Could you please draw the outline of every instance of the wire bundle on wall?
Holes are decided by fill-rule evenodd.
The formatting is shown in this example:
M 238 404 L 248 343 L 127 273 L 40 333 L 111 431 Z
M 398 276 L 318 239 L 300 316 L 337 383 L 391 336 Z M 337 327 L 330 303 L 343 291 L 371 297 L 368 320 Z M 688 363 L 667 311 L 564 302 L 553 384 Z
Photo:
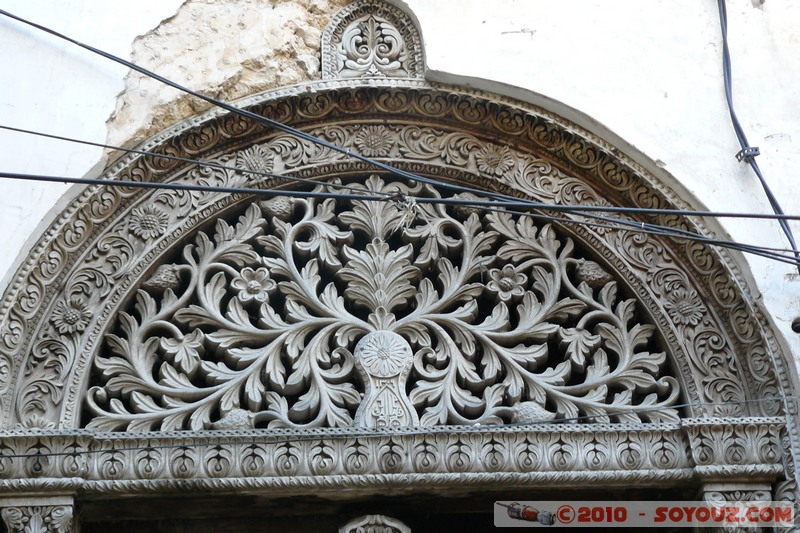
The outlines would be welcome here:
M 718 0 L 723 34 L 723 58 L 726 93 L 735 131 L 742 147 L 741 157 L 755 169 L 776 214 L 771 215 L 684 210 L 633 208 L 602 206 L 574 206 L 545 204 L 524 200 L 506 195 L 448 183 L 411 173 L 349 150 L 282 123 L 240 108 L 190 89 L 122 58 L 78 41 L 56 31 L 0 9 L 0 14 L 66 41 L 227 111 L 356 159 L 403 178 L 458 192 L 468 192 L 490 198 L 490 201 L 450 198 L 413 198 L 418 203 L 437 203 L 472 206 L 490 210 L 515 208 L 574 214 L 584 217 L 583 221 L 528 212 L 510 212 L 517 214 L 569 224 L 585 224 L 599 227 L 653 234 L 676 239 L 685 239 L 741 251 L 796 266 L 800 272 L 800 257 L 788 221 L 800 219 L 783 212 L 755 162 L 753 148 L 749 146 L 733 109 L 730 82 L 730 59 L 727 43 L 727 23 L 724 0 Z M 702 234 L 661 225 L 634 221 L 596 214 L 601 212 L 623 214 L 658 215 L 673 214 L 683 216 L 777 219 L 789 239 L 792 250 L 771 248 L 711 238 Z M 182 190 L 275 196 L 326 197 L 380 201 L 392 201 L 392 197 L 371 195 L 259 189 L 236 187 L 213 187 L 188 184 L 139 182 L 24 174 L 0 172 L 2 178 L 95 185 Z M 218 163 L 124 148 L 0 125 L 3 129 L 156 157 L 225 169 L 232 168 Z M 269 173 L 248 171 L 249 173 L 291 181 L 307 182 L 311 180 Z M 354 190 L 343 185 L 338 185 L 341 190 Z

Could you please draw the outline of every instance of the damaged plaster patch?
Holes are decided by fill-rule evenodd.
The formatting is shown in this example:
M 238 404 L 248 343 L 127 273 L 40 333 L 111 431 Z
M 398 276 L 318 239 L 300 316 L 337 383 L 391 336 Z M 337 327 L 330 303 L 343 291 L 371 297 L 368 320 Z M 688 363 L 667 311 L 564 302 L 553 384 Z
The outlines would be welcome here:
M 133 41 L 132 62 L 191 89 L 224 101 L 231 101 L 269 89 L 318 78 L 320 67 L 320 41 L 322 32 L 330 19 L 349 0 L 284 0 L 219 2 L 215 0 L 187 0 L 172 17 L 161 22 L 159 26 Z M 116 109 L 107 122 L 109 143 L 115 145 L 136 145 L 165 128 L 210 108 L 209 104 L 135 72 L 130 72 L 126 78 L 124 91 L 118 96 Z

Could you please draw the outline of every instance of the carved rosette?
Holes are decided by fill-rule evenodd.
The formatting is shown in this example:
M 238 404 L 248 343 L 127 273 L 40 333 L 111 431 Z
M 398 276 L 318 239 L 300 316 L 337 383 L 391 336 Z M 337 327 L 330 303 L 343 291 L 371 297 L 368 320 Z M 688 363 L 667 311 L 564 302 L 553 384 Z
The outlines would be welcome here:
M 365 386 L 365 395 L 355 415 L 354 424 L 358 426 L 395 428 L 402 427 L 410 427 L 419 425 L 419 418 L 413 405 L 406 394 L 406 381 L 414 360 L 411 348 L 403 337 L 390 331 L 375 331 L 363 337 L 356 346 L 354 354 L 356 367 Z

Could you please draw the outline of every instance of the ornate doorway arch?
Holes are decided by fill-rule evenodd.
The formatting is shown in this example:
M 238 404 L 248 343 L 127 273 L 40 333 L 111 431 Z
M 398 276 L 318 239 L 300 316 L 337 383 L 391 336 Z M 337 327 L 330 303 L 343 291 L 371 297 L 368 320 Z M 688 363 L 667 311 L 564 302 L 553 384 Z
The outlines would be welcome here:
M 508 211 L 493 213 L 465 205 L 422 204 L 422 199 L 474 200 L 475 193 L 447 191 L 447 184 L 550 203 L 686 209 L 687 203 L 617 149 L 579 127 L 530 104 L 495 95 L 423 81 L 421 41 L 406 13 L 385 4 L 358 2 L 337 15 L 323 40 L 324 80 L 263 94 L 244 103 L 249 110 L 443 185 L 409 183 L 341 154 L 235 116 L 212 112 L 165 132 L 144 145 L 145 150 L 215 162 L 235 169 L 213 168 L 144 156 L 122 158 L 105 173 L 111 179 L 315 192 L 388 193 L 390 201 L 377 202 L 345 197 L 260 200 L 252 195 L 92 187 L 72 202 L 44 234 L 6 293 L 0 315 L 1 487 L 38 495 L 26 502 L 0 501 L 7 525 L 38 514 L 68 515 L 73 502 L 122 495 L 152 496 L 185 489 L 214 494 L 347 494 L 364 497 L 376 488 L 412 494 L 427 490 L 520 490 L 535 485 L 578 489 L 590 481 L 596 486 L 676 487 L 705 496 L 794 500 L 796 443 L 793 413 L 777 398 L 793 388 L 782 351 L 728 256 L 699 243 L 580 223 L 584 217 L 567 214 L 545 223 Z M 398 35 L 406 48 L 385 53 L 386 63 L 347 45 L 347 35 L 377 31 L 376 49 Z M 635 219 L 708 233 L 696 219 L 672 215 Z

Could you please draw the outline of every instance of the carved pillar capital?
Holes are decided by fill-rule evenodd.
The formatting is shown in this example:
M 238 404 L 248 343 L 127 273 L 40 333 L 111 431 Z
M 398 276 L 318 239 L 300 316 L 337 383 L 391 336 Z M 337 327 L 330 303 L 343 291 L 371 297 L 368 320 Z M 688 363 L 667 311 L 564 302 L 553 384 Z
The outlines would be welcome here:
M 773 482 L 782 470 L 781 460 L 782 454 L 780 435 L 784 425 L 784 419 L 776 417 L 754 417 L 752 418 L 729 418 L 683 419 L 681 424 L 689 442 L 691 456 L 695 465 L 695 473 L 700 479 L 709 483 L 735 480 L 739 478 L 749 486 Z
M 772 500 L 770 484 L 748 483 L 742 483 L 705 483 L 701 489 L 700 500 L 717 505 L 744 502 L 748 503 L 763 502 L 768 502 Z M 727 525 L 713 528 L 703 528 L 703 531 L 726 533 L 760 531 L 759 527 L 755 525 Z
M 28 497 L 6 498 L 0 499 L 0 515 L 6 528 L 9 533 L 72 533 L 77 531 L 74 520 L 74 501 L 72 497 L 67 496 L 63 497 Z

